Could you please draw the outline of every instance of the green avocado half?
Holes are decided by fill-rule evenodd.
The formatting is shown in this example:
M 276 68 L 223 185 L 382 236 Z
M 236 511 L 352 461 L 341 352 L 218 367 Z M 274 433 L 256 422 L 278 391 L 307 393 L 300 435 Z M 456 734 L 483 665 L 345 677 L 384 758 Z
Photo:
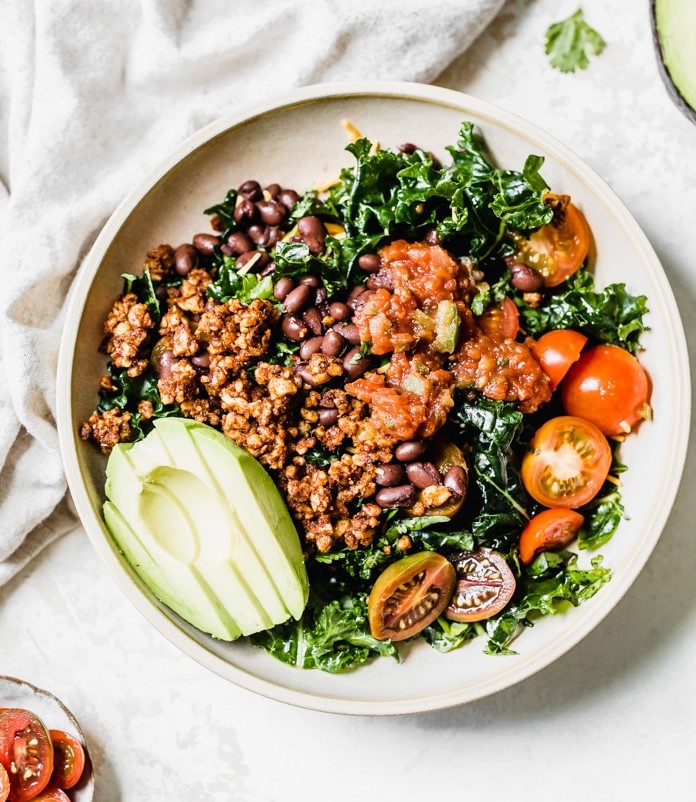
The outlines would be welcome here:
M 308 598 L 308 580 L 297 531 L 276 485 L 261 465 L 244 450 L 212 427 L 182 418 L 164 418 L 156 421 L 152 432 L 136 444 L 120 444 L 113 449 L 108 462 L 104 516 L 109 531 L 133 569 L 161 602 L 199 629 L 220 639 L 229 640 L 270 628 L 291 618 L 300 619 Z
M 661 73 L 670 94 L 676 104 L 689 119 L 696 123 L 696 0 L 651 0 L 651 17 L 654 41 Z

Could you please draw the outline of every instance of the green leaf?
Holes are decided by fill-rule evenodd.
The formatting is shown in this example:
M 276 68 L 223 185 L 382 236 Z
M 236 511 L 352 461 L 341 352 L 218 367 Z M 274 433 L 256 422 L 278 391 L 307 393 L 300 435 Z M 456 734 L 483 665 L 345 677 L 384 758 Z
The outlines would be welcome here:
M 556 69 L 564 73 L 573 72 L 577 69 L 585 69 L 589 64 L 589 57 L 600 54 L 605 46 L 605 42 L 599 33 L 588 25 L 584 19 L 583 12 L 580 7 L 576 12 L 567 18 L 550 26 L 546 32 L 545 52 L 550 58 L 551 65 Z
M 255 274 L 236 271 L 236 259 L 224 255 L 216 281 L 210 284 L 207 289 L 207 296 L 223 304 L 233 298 L 237 298 L 244 303 L 248 304 L 253 300 L 258 298 L 275 301 L 273 293 L 273 281 L 271 276 L 260 277 Z
M 585 518 L 584 524 L 579 534 L 578 545 L 579 549 L 593 549 L 602 546 L 612 538 L 624 516 L 624 508 L 619 492 L 615 490 L 609 494 L 594 500 L 580 510 Z

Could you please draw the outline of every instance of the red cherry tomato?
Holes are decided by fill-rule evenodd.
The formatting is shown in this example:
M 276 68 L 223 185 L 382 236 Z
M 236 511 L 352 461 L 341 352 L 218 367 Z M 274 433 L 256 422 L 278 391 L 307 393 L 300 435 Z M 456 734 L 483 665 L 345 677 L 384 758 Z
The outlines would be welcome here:
M 32 802 L 70 802 L 69 796 L 61 789 L 53 785 L 51 785 L 37 796 L 33 798 Z
M 389 639 L 395 641 L 406 639 L 418 633 L 436 619 L 447 606 L 455 586 L 455 571 L 452 565 L 444 556 L 432 551 L 425 551 L 407 556 L 389 565 L 378 578 L 369 594 L 368 603 L 369 622 L 373 637 L 382 640 Z
M 518 544 L 520 558 L 524 564 L 530 564 L 539 553 L 548 550 L 563 548 L 574 539 L 584 522 L 584 516 L 572 509 L 557 508 L 545 510 L 532 518 L 522 531 Z
M 10 791 L 10 782 L 8 774 L 4 767 L 0 762 L 0 802 L 6 802 Z
M 536 231 L 527 239 L 520 236 L 516 237 L 517 250 L 514 259 L 535 269 L 544 277 L 545 287 L 554 287 L 566 280 L 580 268 L 588 253 L 591 234 L 587 223 L 581 211 L 571 203 L 568 196 L 548 194 L 545 198 L 545 202 L 552 206 L 554 213 L 553 220 Z
M 614 345 L 600 345 L 585 351 L 568 372 L 561 389 L 561 398 L 564 410 L 569 414 L 580 416 L 594 423 L 607 436 L 627 434 L 642 420 L 650 417 L 649 395 L 650 389 L 648 377 L 636 358 L 626 350 Z
M 48 733 L 40 719 L 32 713 L 24 709 L 9 708 L 0 714 L 0 760 L 10 776 L 11 788 L 8 799 L 12 802 L 28 802 L 35 797 L 47 786 L 53 770 L 53 747 Z
M 572 364 L 577 361 L 587 341 L 587 336 L 570 329 L 562 329 L 550 331 L 543 335 L 530 346 L 532 352 L 539 362 L 543 371 L 549 378 L 549 383 L 552 390 L 556 388 L 567 373 Z
M 51 783 L 62 789 L 68 789 L 76 785 L 82 775 L 85 764 L 85 754 L 81 743 L 71 735 L 61 730 L 48 730 L 53 745 L 54 753 L 54 765 Z
M 514 339 L 519 331 L 519 312 L 514 302 L 507 295 L 500 303 L 489 306 L 478 319 L 478 324 L 482 331 L 492 339 L 498 341 L 506 339 Z
M 591 501 L 600 490 L 608 474 L 612 459 L 611 449 L 604 435 L 593 423 L 577 417 L 561 416 L 548 421 L 539 428 L 530 442 L 530 449 L 523 457 L 521 469 L 522 482 L 529 495 L 545 507 L 577 508 Z
M 474 552 L 468 551 L 457 552 L 449 557 L 456 570 L 456 586 L 445 612 L 447 618 L 461 622 L 471 622 L 485 620 L 500 612 L 512 598 L 516 587 L 516 580 L 504 557 L 496 551 L 483 547 Z

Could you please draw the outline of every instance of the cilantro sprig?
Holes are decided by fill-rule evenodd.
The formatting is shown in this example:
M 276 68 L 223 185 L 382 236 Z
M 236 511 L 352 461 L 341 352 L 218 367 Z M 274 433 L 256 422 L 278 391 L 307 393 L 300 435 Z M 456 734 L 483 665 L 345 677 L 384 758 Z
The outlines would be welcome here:
M 589 64 L 589 57 L 599 55 L 607 44 L 597 31 L 588 25 L 584 18 L 582 9 L 578 8 L 575 13 L 563 20 L 553 24 L 547 29 L 545 51 L 550 58 L 551 65 L 556 69 L 565 73 L 571 73 L 578 69 L 586 69 Z

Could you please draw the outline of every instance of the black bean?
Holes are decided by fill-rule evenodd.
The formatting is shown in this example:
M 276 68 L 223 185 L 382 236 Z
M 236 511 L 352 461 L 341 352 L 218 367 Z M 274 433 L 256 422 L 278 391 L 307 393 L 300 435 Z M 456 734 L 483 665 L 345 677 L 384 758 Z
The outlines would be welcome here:
M 238 189 L 238 194 L 244 198 L 254 202 L 263 199 L 263 192 L 258 181 L 252 180 L 248 180 L 241 184 Z
M 318 412 L 319 423 L 325 427 L 333 426 L 337 422 L 339 415 L 338 409 L 319 409 Z
M 209 368 L 210 362 L 210 356 L 207 352 L 202 354 L 196 355 L 191 358 L 191 362 L 197 367 L 206 369 Z
M 283 333 L 290 339 L 296 341 L 301 341 L 308 335 L 308 329 L 306 325 L 301 319 L 292 315 L 288 315 L 283 318 L 281 326 Z
M 187 275 L 198 265 L 198 252 L 193 245 L 187 243 L 178 246 L 174 251 L 175 269 L 177 274 L 183 276 Z
M 295 373 L 301 377 L 305 383 L 311 386 L 317 386 L 317 382 L 315 378 L 305 365 L 298 365 L 295 369 Z
M 265 277 L 270 275 L 274 273 L 276 266 L 275 260 L 271 260 L 262 269 L 259 273 L 260 277 Z
M 365 289 L 365 291 L 360 294 L 355 301 L 355 310 L 365 305 L 374 294 L 376 290 L 370 289 Z
M 257 243 L 259 247 L 262 247 L 269 250 L 283 237 L 283 233 L 279 227 L 270 225 L 265 227 L 265 228 Z
M 441 478 L 438 469 L 433 463 L 425 462 L 411 462 L 406 467 L 406 473 L 409 481 L 420 489 L 439 484 L 441 483 Z
M 329 307 L 329 315 L 336 321 L 341 322 L 349 320 L 351 316 L 351 311 L 347 304 L 340 302 L 333 302 Z
M 339 356 L 346 346 L 346 342 L 342 336 L 335 330 L 330 330 L 323 336 L 323 342 L 321 348 L 323 354 L 330 356 Z
M 381 262 L 379 255 L 372 253 L 362 254 L 358 259 L 358 265 L 360 269 L 368 273 L 375 273 L 380 270 Z
M 457 499 L 465 497 L 467 493 L 468 485 L 468 477 L 464 468 L 460 466 L 456 465 L 449 468 L 444 477 L 443 484 L 451 491 L 453 496 Z
M 316 295 L 315 300 L 316 304 L 320 307 L 322 312 L 324 315 L 328 314 L 328 307 L 327 302 L 328 296 L 328 292 L 325 287 L 321 286 L 316 290 Z
M 376 484 L 382 487 L 392 487 L 404 484 L 406 481 L 406 473 L 403 465 L 396 463 L 390 463 L 377 466 L 376 471 L 376 476 L 375 480 Z
M 327 231 L 322 221 L 317 216 L 307 216 L 302 218 L 298 222 L 298 232 L 303 242 L 308 246 L 310 253 L 315 254 L 319 254 L 323 252 L 325 247 L 325 239 L 327 235 Z
M 406 142 L 398 146 L 399 151 L 406 154 L 412 154 L 418 149 L 416 145 L 410 142 Z
M 230 252 L 228 255 L 239 255 L 253 249 L 253 244 L 249 236 L 241 231 L 234 231 L 227 238 L 226 245 Z M 227 248 L 224 252 L 227 253 Z
M 275 200 L 261 200 L 256 202 L 256 206 L 262 221 L 268 225 L 277 226 L 281 224 L 287 217 L 287 209 L 279 202 Z
M 156 370 L 159 378 L 169 378 L 172 374 L 172 370 L 174 363 L 178 361 L 172 350 L 167 349 L 161 352 L 157 361 Z
M 285 206 L 290 212 L 300 199 L 300 195 L 292 189 L 282 189 L 277 196 L 277 200 Z
M 270 256 L 263 251 L 255 250 L 250 250 L 240 255 L 235 262 L 235 268 L 238 270 L 250 264 L 254 260 L 250 267 L 248 267 L 246 272 L 254 273 L 257 272 L 267 265 L 270 261 Z
M 157 284 L 155 291 L 155 295 L 159 302 L 160 302 L 160 306 L 165 305 L 168 299 L 168 289 L 166 285 L 161 284 Z
M 257 210 L 254 204 L 251 200 L 245 198 L 236 205 L 233 215 L 235 221 L 238 225 L 246 227 L 252 224 L 257 219 Z
M 298 278 L 298 283 L 307 285 L 315 289 L 317 289 L 323 286 L 321 279 L 317 276 L 313 274 L 306 274 Z
M 441 245 L 441 240 L 436 228 L 432 227 L 427 230 L 424 238 L 425 242 L 431 245 Z
M 314 353 L 318 353 L 321 349 L 324 337 L 320 336 L 315 336 L 304 341 L 300 347 L 299 353 L 302 360 L 308 361 Z
M 370 275 L 366 283 L 368 290 L 375 290 L 380 288 L 384 288 L 390 291 L 393 291 L 393 282 L 391 274 L 389 272 L 380 270 L 380 272 Z M 363 297 L 359 295 L 359 302 L 362 302 Z
M 302 317 L 304 321 L 308 326 L 311 332 L 316 335 L 320 335 L 323 333 L 322 316 L 320 312 L 316 307 L 312 306 L 302 313 Z
M 259 245 L 261 241 L 266 234 L 266 226 L 261 224 L 256 223 L 247 227 L 247 234 L 255 244 Z
M 273 199 L 277 198 L 281 190 L 281 186 L 276 183 L 271 183 L 265 187 L 265 192 Z
M 351 323 L 347 324 L 342 323 L 338 323 L 331 327 L 336 331 L 351 345 L 359 345 L 361 341 L 360 333 L 356 324 Z
M 199 233 L 194 236 L 192 242 L 193 246 L 201 253 L 205 255 L 209 255 L 213 253 L 215 247 L 220 246 L 220 238 L 214 235 L 206 233 Z
M 515 262 L 510 266 L 511 278 L 511 282 L 515 287 L 523 292 L 537 292 L 543 288 L 544 284 L 544 279 L 541 273 L 529 266 L 522 263 Z
M 355 380 L 364 374 L 370 366 L 371 362 L 369 358 L 360 356 L 360 348 L 356 345 L 345 356 L 343 362 L 343 368 L 348 379 Z
M 302 311 L 311 303 L 313 295 L 312 289 L 309 286 L 300 284 L 287 295 L 283 303 L 283 307 L 286 312 L 294 314 Z
M 424 441 L 420 440 L 412 440 L 408 441 L 404 441 L 397 446 L 394 452 L 396 459 L 402 462 L 409 462 L 417 460 L 425 453 L 427 447 Z
M 411 483 L 398 486 L 384 488 L 377 492 L 375 496 L 375 501 L 381 508 L 406 507 L 411 506 L 415 501 L 417 492 L 415 487 Z
M 277 300 L 284 301 L 287 296 L 296 286 L 294 279 L 288 276 L 283 276 L 274 284 L 274 295 Z

